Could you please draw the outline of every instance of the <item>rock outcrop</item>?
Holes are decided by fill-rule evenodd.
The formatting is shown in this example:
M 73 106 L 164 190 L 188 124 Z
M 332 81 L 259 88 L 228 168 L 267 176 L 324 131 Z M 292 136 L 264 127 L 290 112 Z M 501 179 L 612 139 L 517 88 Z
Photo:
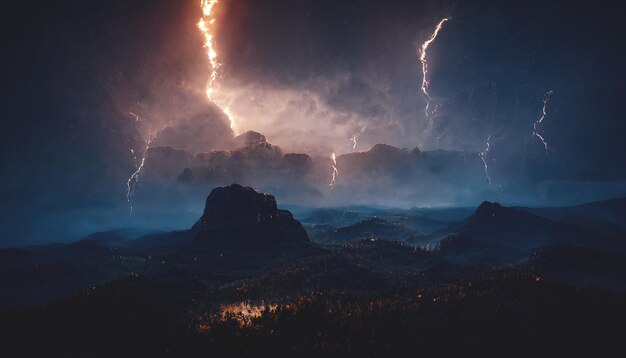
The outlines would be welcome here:
M 278 209 L 276 201 L 273 195 L 258 192 L 249 187 L 244 187 L 238 184 L 233 184 L 228 186 L 213 189 L 207 199 L 203 215 L 193 227 L 198 233 L 194 241 L 196 245 L 204 245 L 216 241 L 233 244 L 242 243 L 271 244 L 289 242 L 301 242 L 310 241 L 300 222 L 294 219 L 289 211 Z
M 264 135 L 260 133 L 253 131 L 248 131 L 244 133 L 235 137 L 234 140 L 236 147 L 242 147 L 254 145 L 262 143 L 268 143 Z

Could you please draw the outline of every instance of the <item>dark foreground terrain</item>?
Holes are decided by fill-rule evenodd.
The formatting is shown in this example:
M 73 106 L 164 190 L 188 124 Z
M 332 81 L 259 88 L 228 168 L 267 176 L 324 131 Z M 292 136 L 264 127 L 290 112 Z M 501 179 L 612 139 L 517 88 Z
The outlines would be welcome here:
M 289 211 L 279 210 L 273 196 L 236 185 L 215 189 L 208 198 L 203 215 L 189 231 L 150 234 L 133 240 L 126 231 L 99 233 L 73 244 L 0 250 L 0 300 L 3 356 L 78 356 L 82 357 L 167 356 L 434 356 L 458 354 L 478 354 L 494 356 L 624 356 L 626 352 L 626 200 L 620 199 L 566 208 L 514 208 L 486 202 L 474 209 L 426 210 L 385 210 L 366 208 L 320 209 L 300 212 L 298 222 Z

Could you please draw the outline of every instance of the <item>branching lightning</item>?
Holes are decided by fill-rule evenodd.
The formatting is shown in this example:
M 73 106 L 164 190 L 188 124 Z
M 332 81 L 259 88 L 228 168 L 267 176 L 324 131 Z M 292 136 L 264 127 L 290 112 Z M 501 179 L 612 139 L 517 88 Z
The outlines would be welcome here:
M 549 90 L 544 96 L 543 101 L 542 112 L 541 116 L 533 125 L 533 136 L 537 137 L 542 143 L 544 145 L 546 156 L 548 155 L 548 144 L 545 139 L 539 132 L 539 125 L 543 122 L 547 115 L 547 106 L 549 98 L 552 95 L 553 91 Z
M 142 172 L 144 168 L 148 152 L 151 146 L 152 142 L 156 136 L 156 132 L 152 132 L 151 126 L 149 126 L 148 131 L 148 136 L 146 141 L 146 145 L 144 150 L 140 161 L 137 161 L 136 152 L 132 147 L 130 150 L 131 154 L 133 154 L 135 162 L 136 169 L 127 180 L 127 193 L 126 195 L 130 210 L 129 216 L 133 214 L 133 199 L 136 193 L 136 191 Z M 132 113 L 130 114 L 134 116 L 136 121 L 139 121 L 140 117 Z
M 428 112 L 432 99 L 428 91 L 429 84 L 428 71 L 428 59 L 427 52 L 428 48 L 435 40 L 439 32 L 442 28 L 445 22 L 451 19 L 447 17 L 441 20 L 436 26 L 435 29 L 431 35 L 421 46 L 419 50 L 419 57 L 422 67 L 422 79 L 421 90 L 426 97 L 427 102 L 425 109 L 425 113 L 427 117 L 430 116 Z
M 350 139 L 351 143 L 352 141 L 352 146 L 353 152 L 356 151 L 357 144 L 360 137 L 365 131 L 366 130 L 366 126 L 363 124 L 362 123 L 360 131 L 356 132 Z
M 485 179 L 488 185 L 491 185 L 491 178 L 489 172 L 489 166 L 487 160 L 487 156 L 490 150 L 491 144 L 490 145 L 491 135 L 489 135 L 486 141 L 486 146 L 484 150 L 480 153 L 479 152 L 479 156 L 484 165 Z
M 331 176 L 331 180 L 328 186 L 332 189 L 330 190 L 334 189 L 335 182 L 337 177 L 339 174 L 339 172 L 337 168 L 336 154 L 332 152 L 331 156 L 332 164 L 331 162 L 332 171 Z
M 136 114 L 132 112 L 129 112 L 129 113 L 135 120 L 135 122 L 139 122 L 141 118 Z

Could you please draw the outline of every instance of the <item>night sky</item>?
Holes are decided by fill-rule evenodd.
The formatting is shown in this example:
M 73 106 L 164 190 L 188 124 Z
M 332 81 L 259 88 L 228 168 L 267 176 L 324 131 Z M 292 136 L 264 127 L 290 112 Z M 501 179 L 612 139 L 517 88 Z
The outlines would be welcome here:
M 367 129 L 361 140 L 360 151 L 381 142 L 401 148 L 440 149 L 477 153 L 484 149 L 487 136 L 492 135 L 490 159 L 496 179 L 518 178 L 524 185 L 539 186 L 546 182 L 585 183 L 601 197 L 626 194 L 626 109 L 624 23 L 619 9 L 601 2 L 541 1 L 388 1 L 220 0 L 217 14 L 216 41 L 222 67 L 219 81 L 240 121 L 241 130 L 256 130 L 265 134 L 273 144 L 293 149 L 305 137 L 308 147 L 331 148 L 339 153 L 349 151 L 349 136 L 364 124 Z M 114 208 L 125 204 L 125 182 L 134 166 L 127 150 L 144 140 L 128 113 L 140 113 L 156 122 L 175 119 L 180 98 L 201 92 L 207 78 L 206 56 L 196 24 L 201 12 L 197 1 L 70 1 L 30 2 L 6 8 L 1 24 L 3 35 L 1 114 L 1 224 L 4 229 L 2 244 L 25 241 L 39 216 L 61 211 L 79 211 L 97 207 Z M 441 18 L 451 16 L 429 51 L 430 90 L 441 114 L 430 131 L 423 113 L 424 99 L 420 94 L 421 68 L 416 51 Z M 547 107 L 548 115 L 540 128 L 549 145 L 548 156 L 532 131 L 533 122 L 540 118 L 543 95 L 554 90 Z M 280 115 L 272 112 L 278 102 L 282 108 Z M 303 103 L 311 108 L 302 115 Z M 311 121 L 322 114 L 324 121 Z M 251 107 L 252 96 L 259 107 Z

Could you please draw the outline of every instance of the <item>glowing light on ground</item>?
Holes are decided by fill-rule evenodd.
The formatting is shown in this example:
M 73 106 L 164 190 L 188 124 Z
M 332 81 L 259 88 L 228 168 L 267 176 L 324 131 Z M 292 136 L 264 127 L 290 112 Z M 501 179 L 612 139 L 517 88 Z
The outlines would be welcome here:
M 217 324 L 232 321 L 236 322 L 240 328 L 249 328 L 254 326 L 254 320 L 260 318 L 265 314 L 271 314 L 276 313 L 278 309 L 278 305 L 272 304 L 265 304 L 255 305 L 248 302 L 241 302 L 221 306 L 218 314 L 214 315 L 207 320 L 202 322 L 197 325 L 197 330 L 201 333 L 211 332 L 212 324 Z
M 553 93 L 553 91 L 548 91 L 544 96 L 543 100 L 542 113 L 540 117 L 533 125 L 533 136 L 537 137 L 542 143 L 544 145 L 546 156 L 548 155 L 548 144 L 544 137 L 539 132 L 539 125 L 544 121 L 547 116 L 547 106 L 549 98 Z
M 305 307 L 309 306 L 313 303 L 314 297 L 310 296 L 301 296 L 294 301 L 282 304 L 261 302 L 259 303 L 254 303 L 247 301 L 221 305 L 218 310 L 200 321 L 196 326 L 199 333 L 204 333 L 211 332 L 214 327 L 224 323 L 233 322 L 237 324 L 240 328 L 258 328 L 261 323 L 257 321 L 263 317 L 281 313 L 283 314 L 287 313 L 291 315 L 295 315 Z
M 256 305 L 242 302 L 237 304 L 223 305 L 220 311 L 220 320 L 225 321 L 228 319 L 233 319 L 237 321 L 241 327 L 247 327 L 252 326 L 253 320 L 261 317 L 265 313 L 275 313 L 278 307 L 277 305 L 273 304 L 264 305 L 266 304 Z

